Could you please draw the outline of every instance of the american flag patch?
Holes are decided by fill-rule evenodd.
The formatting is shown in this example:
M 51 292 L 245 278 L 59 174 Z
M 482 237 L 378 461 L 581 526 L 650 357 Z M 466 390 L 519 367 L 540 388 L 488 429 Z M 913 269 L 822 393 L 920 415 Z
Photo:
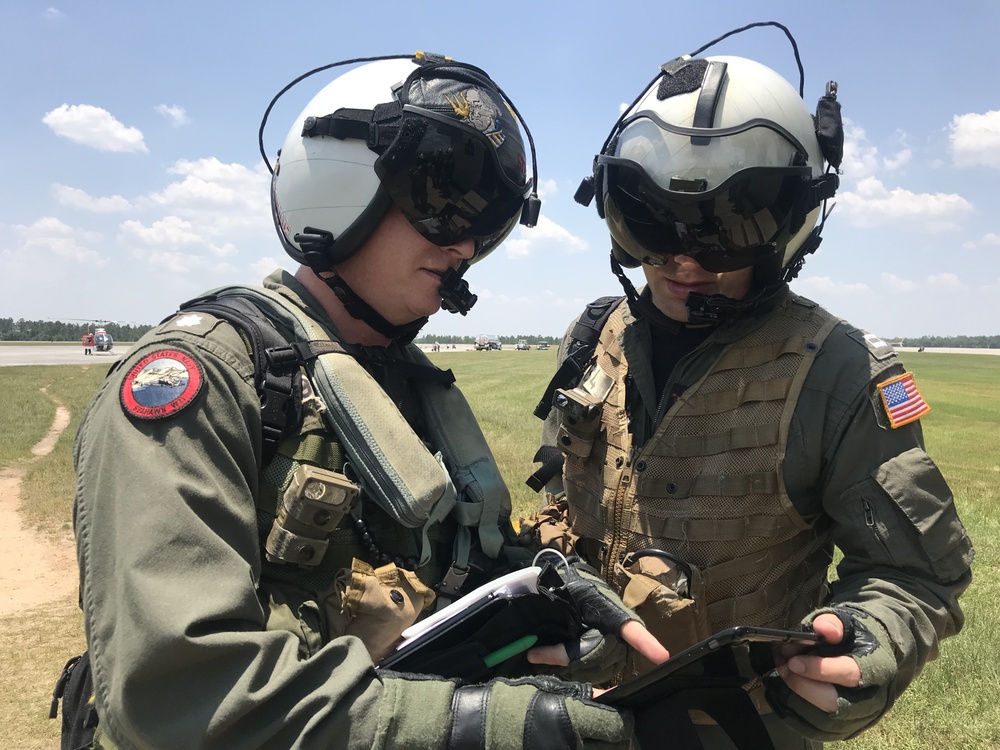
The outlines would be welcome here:
M 877 385 L 883 403 L 893 429 L 914 421 L 931 411 L 930 407 L 924 400 L 917 389 L 912 373 L 908 372 Z

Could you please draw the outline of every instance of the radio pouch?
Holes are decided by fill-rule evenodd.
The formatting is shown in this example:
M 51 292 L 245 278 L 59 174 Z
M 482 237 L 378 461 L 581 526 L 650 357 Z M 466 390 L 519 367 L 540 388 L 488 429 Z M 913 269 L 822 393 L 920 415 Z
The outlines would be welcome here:
M 649 630 L 671 654 L 679 652 L 711 635 L 705 600 L 705 586 L 701 572 L 693 565 L 661 550 L 645 549 L 630 554 L 614 567 L 623 602 L 640 616 Z M 629 663 L 625 674 L 627 678 L 645 671 L 653 665 L 636 651 L 631 651 Z

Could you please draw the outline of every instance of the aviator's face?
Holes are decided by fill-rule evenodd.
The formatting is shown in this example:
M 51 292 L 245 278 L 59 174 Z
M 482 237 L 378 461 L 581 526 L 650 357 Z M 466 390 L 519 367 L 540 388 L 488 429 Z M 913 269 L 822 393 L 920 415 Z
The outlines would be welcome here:
M 641 265 L 649 286 L 654 305 L 669 318 L 681 322 L 688 322 L 689 311 L 685 303 L 689 294 L 695 292 L 707 295 L 720 294 L 735 300 L 742 300 L 750 290 L 753 267 L 715 274 L 705 270 L 689 256 L 677 255 L 670 257 L 667 263 L 661 266 Z
M 419 318 L 431 315 L 441 308 L 441 276 L 450 268 L 458 269 L 463 260 L 471 258 L 474 251 L 474 241 L 470 239 L 457 244 L 440 247 L 428 241 L 413 228 L 398 209 L 391 208 L 375 231 L 356 254 L 336 267 L 337 273 L 344 278 L 354 291 L 388 321 L 395 325 L 404 325 Z

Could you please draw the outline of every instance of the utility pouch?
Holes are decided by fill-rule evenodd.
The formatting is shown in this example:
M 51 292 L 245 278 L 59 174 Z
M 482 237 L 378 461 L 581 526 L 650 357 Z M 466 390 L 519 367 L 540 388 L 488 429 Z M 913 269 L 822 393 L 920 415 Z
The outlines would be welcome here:
M 704 580 L 698 568 L 662 550 L 646 549 L 628 554 L 615 568 L 617 582 L 624 603 L 641 617 L 647 628 L 673 655 L 709 637 L 711 633 L 708 620 Z M 653 664 L 635 651 L 631 651 L 625 678 L 636 675 L 650 668 Z
M 304 568 L 313 568 L 322 561 L 328 546 L 327 538 L 348 511 L 359 491 L 359 487 L 344 475 L 304 463 L 296 470 L 283 497 L 282 503 L 265 543 L 266 558 L 272 562 L 294 563 Z
M 551 405 L 559 412 L 560 419 L 557 437 L 557 447 L 564 452 L 580 459 L 587 459 L 592 449 L 593 441 L 600 427 L 604 403 L 614 383 L 613 379 L 596 366 L 592 366 L 587 372 L 579 385 L 571 389 L 556 389 Z
M 98 723 L 98 719 L 94 702 L 93 686 L 88 651 L 72 658 L 67 662 L 55 686 L 50 711 L 50 719 L 55 719 L 58 714 L 59 701 L 62 701 L 62 722 L 60 750 L 89 750 L 93 744 L 94 731 Z
M 343 635 L 353 635 L 362 640 L 375 662 L 386 656 L 401 637 L 403 630 L 413 625 L 422 611 L 433 603 L 436 594 L 422 583 L 414 572 L 399 568 L 393 562 L 377 568 L 355 558 L 350 571 L 343 570 L 332 591 L 321 597 L 328 620 L 331 639 Z

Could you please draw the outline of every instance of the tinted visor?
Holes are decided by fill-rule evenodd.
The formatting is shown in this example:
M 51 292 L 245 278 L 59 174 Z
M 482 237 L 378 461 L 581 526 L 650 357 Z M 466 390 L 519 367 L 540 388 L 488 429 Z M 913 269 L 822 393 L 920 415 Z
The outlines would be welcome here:
M 714 189 L 700 191 L 697 180 L 675 180 L 670 183 L 680 189 L 665 189 L 654 183 L 634 161 L 602 155 L 599 159 L 605 170 L 604 208 L 612 236 L 627 253 L 644 263 L 658 265 L 665 263 L 672 255 L 683 254 L 696 260 L 705 270 L 715 273 L 732 271 L 751 266 L 772 256 L 801 225 L 805 217 L 803 198 L 811 172 L 809 167 L 752 167 L 737 172 Z
M 502 241 L 517 223 L 530 183 L 525 177 L 523 156 L 517 174 L 507 174 L 497 155 L 497 149 L 488 135 L 448 117 L 407 105 L 404 109 L 404 122 L 396 142 L 375 163 L 375 172 L 394 203 L 418 232 L 436 245 L 444 246 L 472 239 L 476 242 L 475 260 L 480 259 Z

